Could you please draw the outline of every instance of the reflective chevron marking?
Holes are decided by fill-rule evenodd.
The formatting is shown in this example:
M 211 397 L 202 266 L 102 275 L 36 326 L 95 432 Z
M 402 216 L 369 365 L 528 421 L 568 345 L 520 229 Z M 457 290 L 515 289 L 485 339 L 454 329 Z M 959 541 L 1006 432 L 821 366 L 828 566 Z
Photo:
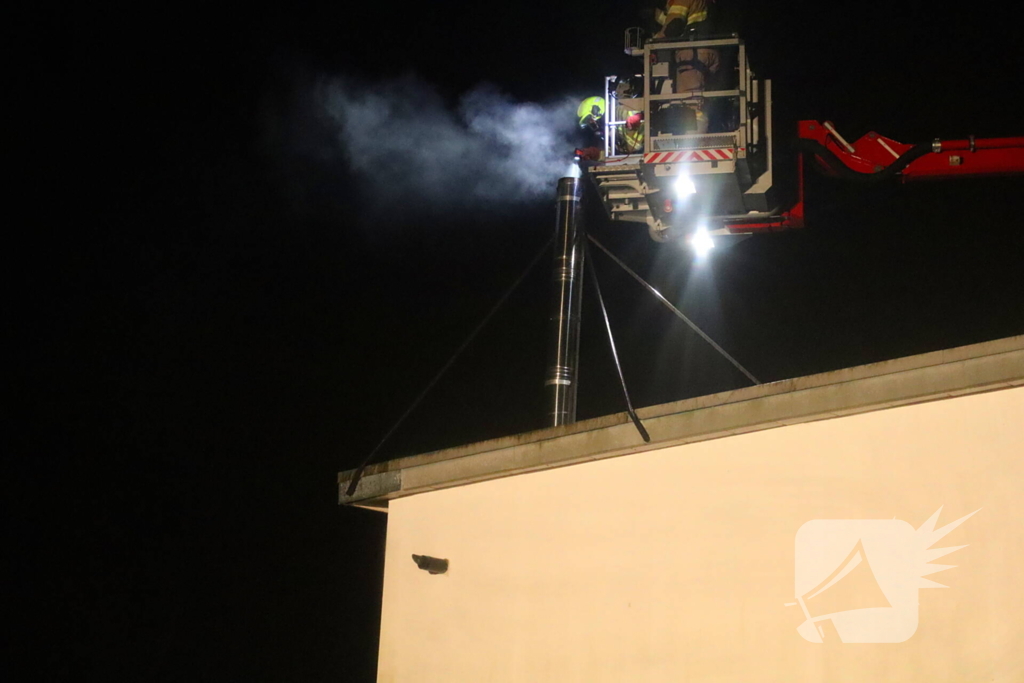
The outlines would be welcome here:
M 644 155 L 644 163 L 665 163 L 695 161 L 713 161 L 734 160 L 734 152 L 732 148 L 718 148 L 716 149 L 707 149 L 649 153 Z

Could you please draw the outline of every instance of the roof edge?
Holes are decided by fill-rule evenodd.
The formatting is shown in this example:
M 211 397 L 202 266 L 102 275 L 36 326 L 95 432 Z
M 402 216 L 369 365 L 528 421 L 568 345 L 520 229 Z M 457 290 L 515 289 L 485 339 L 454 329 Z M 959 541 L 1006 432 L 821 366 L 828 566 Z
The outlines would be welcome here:
M 638 412 L 651 436 L 651 443 L 642 442 L 624 412 L 571 424 L 508 436 L 384 462 L 367 467 L 352 497 L 344 495 L 355 469 L 338 473 L 339 503 L 386 511 L 388 500 L 432 490 L 660 448 L 811 421 L 1004 388 L 1024 385 L 1024 335 L 890 360 L 642 408 Z

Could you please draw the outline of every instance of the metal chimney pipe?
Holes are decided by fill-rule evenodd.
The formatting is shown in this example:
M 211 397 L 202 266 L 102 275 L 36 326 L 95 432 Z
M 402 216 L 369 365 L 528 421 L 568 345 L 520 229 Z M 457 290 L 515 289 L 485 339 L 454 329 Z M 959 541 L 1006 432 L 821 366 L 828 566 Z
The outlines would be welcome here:
M 585 231 L 583 226 L 582 209 L 583 181 L 579 178 L 566 177 L 560 179 L 557 186 L 557 202 L 552 302 L 550 320 L 549 362 L 545 385 L 549 400 L 552 427 L 572 423 L 576 420 L 577 377 L 583 280 Z

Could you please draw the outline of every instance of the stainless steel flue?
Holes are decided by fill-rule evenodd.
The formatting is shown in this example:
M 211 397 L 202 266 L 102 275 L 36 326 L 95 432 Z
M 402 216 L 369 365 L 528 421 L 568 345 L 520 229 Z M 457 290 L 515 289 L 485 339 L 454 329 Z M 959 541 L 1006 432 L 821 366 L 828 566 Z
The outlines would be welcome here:
M 582 216 L 583 180 L 578 178 L 565 177 L 559 180 L 557 188 L 557 210 L 553 278 L 553 288 L 550 320 L 549 363 L 545 384 L 549 399 L 551 425 L 556 426 L 575 422 L 578 380 L 578 363 L 583 279 L 585 234 Z

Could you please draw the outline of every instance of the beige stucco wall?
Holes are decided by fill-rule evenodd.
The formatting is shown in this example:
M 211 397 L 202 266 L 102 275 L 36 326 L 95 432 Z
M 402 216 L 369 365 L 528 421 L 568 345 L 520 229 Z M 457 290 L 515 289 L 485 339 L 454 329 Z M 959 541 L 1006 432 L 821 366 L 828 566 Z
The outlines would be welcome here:
M 746 681 L 1024 681 L 1024 388 L 1015 388 L 780 428 L 479 483 L 390 501 L 379 666 L 379 681 Z M 880 584 L 892 610 L 901 609 L 903 642 L 851 643 L 826 630 L 822 643 L 811 643 L 796 631 L 806 619 L 796 601 L 795 566 L 832 541 L 843 557 L 851 545 L 840 535 L 863 527 L 867 562 L 827 591 L 829 600 L 849 608 L 876 606 Z M 980 510 L 931 547 L 970 545 L 934 562 L 958 566 L 926 577 L 949 588 L 919 588 L 915 630 L 907 621 L 910 608 L 893 597 L 893 569 L 908 540 L 941 505 L 938 527 Z M 435 576 L 418 569 L 410 557 L 414 552 L 449 559 L 449 573 Z

